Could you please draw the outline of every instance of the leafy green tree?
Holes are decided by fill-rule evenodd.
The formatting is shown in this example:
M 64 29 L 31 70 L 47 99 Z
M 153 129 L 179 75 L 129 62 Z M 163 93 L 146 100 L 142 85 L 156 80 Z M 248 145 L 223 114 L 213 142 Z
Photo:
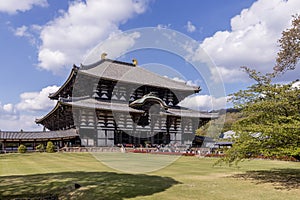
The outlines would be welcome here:
M 200 136 L 206 136 L 207 135 L 207 131 L 206 133 L 207 129 L 205 127 L 201 127 L 197 129 L 195 135 Z
M 260 155 L 269 156 L 292 156 L 299 159 L 300 157 L 300 89 L 292 86 L 296 81 L 284 85 L 280 84 L 272 84 L 271 81 L 275 74 L 270 74 L 262 75 L 254 70 L 244 67 L 244 69 L 257 83 L 251 86 L 247 90 L 242 90 L 232 95 L 231 101 L 234 103 L 235 107 L 242 110 L 242 118 L 233 124 L 233 129 L 236 133 L 238 137 L 235 139 L 233 147 L 226 152 L 226 157 L 222 160 L 229 163 L 247 158 L 255 157 Z
M 261 155 L 268 156 L 292 156 L 300 160 L 300 88 L 292 87 L 296 81 L 285 84 L 276 84 L 272 83 L 272 79 L 280 73 L 284 73 L 285 71 L 295 69 L 300 57 L 300 15 L 294 15 L 292 22 L 292 27 L 282 32 L 282 36 L 279 40 L 280 50 L 277 55 L 276 62 L 273 73 L 263 75 L 259 72 L 250 69 L 246 67 L 242 67 L 252 80 L 257 82 L 245 90 L 242 90 L 233 94 L 231 100 L 237 108 L 242 110 L 242 118 L 236 122 L 232 126 L 238 137 L 235 140 L 233 147 L 226 152 L 226 156 L 221 160 L 230 163 L 244 159 Z

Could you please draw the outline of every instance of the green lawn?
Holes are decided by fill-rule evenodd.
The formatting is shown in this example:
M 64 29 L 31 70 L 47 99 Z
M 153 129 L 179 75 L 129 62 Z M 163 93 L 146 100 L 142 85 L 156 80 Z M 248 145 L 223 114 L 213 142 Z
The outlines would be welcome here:
M 0 155 L 0 199 L 29 198 L 37 199 L 41 197 L 57 196 L 61 199 L 110 199 L 114 200 L 129 199 L 186 199 L 221 200 L 228 199 L 232 200 L 236 199 L 240 200 L 267 199 L 273 200 L 280 199 L 300 199 L 300 163 L 279 161 L 255 160 L 242 162 L 239 168 L 233 167 L 217 166 L 213 167 L 215 159 L 191 157 L 183 157 L 177 158 L 161 155 L 150 156 L 143 154 L 102 153 L 93 155 L 88 153 L 29 153 L 27 154 L 12 154 Z M 78 189 L 74 189 L 74 182 L 82 186 Z M 142 172 L 144 167 L 149 173 Z M 151 169 L 160 169 L 151 172 Z

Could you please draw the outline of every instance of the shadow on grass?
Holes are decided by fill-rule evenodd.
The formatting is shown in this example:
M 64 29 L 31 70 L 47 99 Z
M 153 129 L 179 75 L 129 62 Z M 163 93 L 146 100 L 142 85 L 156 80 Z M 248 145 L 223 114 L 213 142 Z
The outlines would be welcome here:
M 256 184 L 270 183 L 276 188 L 274 189 L 282 190 L 286 190 L 299 189 L 300 187 L 300 169 L 295 169 L 286 168 L 282 169 L 263 170 L 253 171 L 247 171 L 246 173 L 233 175 L 234 178 L 240 178 L 248 180 L 253 180 Z
M 131 198 L 139 196 L 145 196 L 154 194 L 165 190 L 176 184 L 180 183 L 173 179 L 168 177 L 153 176 L 140 174 L 125 174 L 110 172 L 80 172 L 68 172 L 45 174 L 41 174 L 18 176 L 10 176 L 0 177 L 0 199 L 82 199 L 103 199 L 107 200 L 111 199 L 116 200 L 120 200 L 124 198 Z M 74 186 L 75 183 L 79 184 L 81 187 L 76 190 Z

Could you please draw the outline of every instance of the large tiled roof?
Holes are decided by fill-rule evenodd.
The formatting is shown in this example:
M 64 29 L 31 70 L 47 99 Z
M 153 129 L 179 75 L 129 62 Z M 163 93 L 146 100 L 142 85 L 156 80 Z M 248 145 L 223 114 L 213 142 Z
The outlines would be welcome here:
M 22 131 L 16 132 L 18 131 L 12 132 L 14 131 L 0 131 L 0 140 L 32 140 L 36 139 L 36 140 L 40 139 L 41 140 L 54 139 L 67 138 L 74 137 L 78 136 L 78 131 L 77 133 L 76 129 L 67 129 L 69 130 L 51 131 L 31 132 L 26 132 Z
M 113 60 L 105 59 L 106 60 L 101 60 L 93 64 L 89 65 L 81 65 L 80 73 L 89 75 L 105 79 L 120 81 L 130 83 L 141 85 L 147 85 L 156 87 L 167 88 L 175 90 L 191 91 L 196 92 L 200 92 L 200 87 L 191 86 L 186 84 L 183 82 L 175 81 L 169 78 L 164 77 L 152 72 L 132 64 Z

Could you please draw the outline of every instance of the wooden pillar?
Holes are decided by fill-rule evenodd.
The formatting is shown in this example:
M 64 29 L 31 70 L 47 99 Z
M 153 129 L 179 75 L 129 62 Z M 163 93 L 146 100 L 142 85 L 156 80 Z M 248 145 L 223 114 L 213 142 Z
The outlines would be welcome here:
M 136 119 L 134 118 L 138 118 L 134 115 L 133 117 L 134 119 L 132 122 L 133 134 L 131 135 L 134 135 L 134 139 L 133 143 L 136 144 L 140 142 L 138 142 L 139 138 L 138 140 L 139 136 L 135 135 L 137 134 L 136 129 L 136 122 L 135 124 Z
M 192 119 L 192 130 L 191 130 L 194 135 L 198 127 L 199 121 L 199 119 L 195 118 L 197 119 Z
M 141 142 L 141 133 L 139 131 L 138 136 L 138 143 L 140 146 Z
M 165 132 L 163 134 L 163 143 L 166 144 L 167 144 L 167 134 L 169 133 Z
M 154 132 L 150 135 L 152 135 L 150 139 L 151 139 L 151 144 L 154 144 L 154 136 L 155 138 Z
M 117 131 L 119 139 L 119 141 L 122 145 L 123 143 L 123 131 Z
M 104 118 L 104 128 L 105 126 L 104 134 L 104 138 L 105 136 L 104 141 L 104 145 L 107 146 L 107 142 L 108 134 L 107 134 L 108 120 L 107 113 L 106 112 L 102 114 L 105 116 L 103 116 Z
M 94 112 L 94 120 L 93 118 L 94 122 L 94 139 L 93 137 L 94 141 L 94 146 L 96 146 L 97 148 L 98 144 L 98 131 L 97 127 L 98 123 L 98 119 L 96 109 Z
M 4 140 L 2 144 L 2 148 L 3 152 L 6 152 L 6 140 Z

